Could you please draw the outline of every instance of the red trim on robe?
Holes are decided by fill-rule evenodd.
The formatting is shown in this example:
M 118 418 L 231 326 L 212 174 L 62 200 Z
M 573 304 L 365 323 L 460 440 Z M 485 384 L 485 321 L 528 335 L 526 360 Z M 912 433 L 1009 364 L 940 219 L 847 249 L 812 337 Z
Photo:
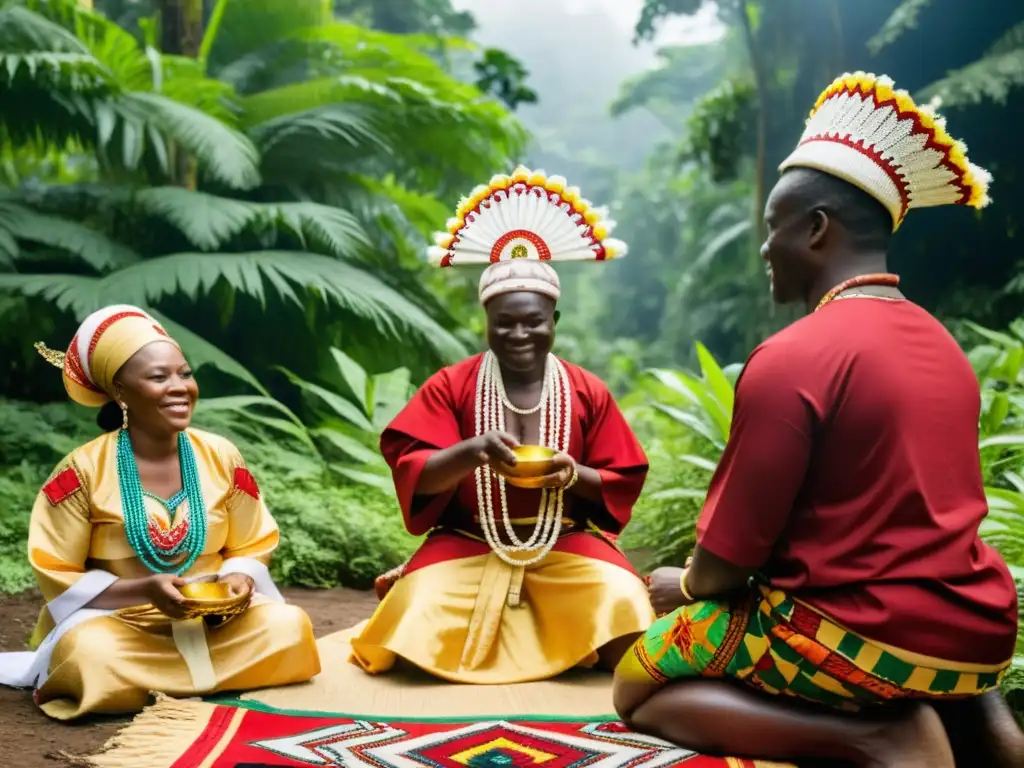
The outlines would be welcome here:
M 61 503 L 81 488 L 81 482 L 73 468 L 68 467 L 60 472 L 41 489 L 46 496 L 51 506 L 55 506 Z
M 258 485 L 254 477 L 248 469 L 241 467 L 237 467 L 234 471 L 234 487 L 257 500 L 261 497 Z

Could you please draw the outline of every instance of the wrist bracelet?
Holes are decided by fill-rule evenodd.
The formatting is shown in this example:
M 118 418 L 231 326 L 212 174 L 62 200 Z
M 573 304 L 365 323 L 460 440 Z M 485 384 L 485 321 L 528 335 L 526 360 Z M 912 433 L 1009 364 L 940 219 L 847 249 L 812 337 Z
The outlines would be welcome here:
M 688 574 L 688 569 L 684 569 L 680 577 L 680 590 L 685 599 L 690 603 L 696 602 L 695 600 L 687 588 L 686 583 L 686 578 Z
M 562 490 L 568 490 L 574 486 L 579 480 L 579 475 L 577 467 L 575 463 L 573 465 L 573 472 L 571 477 L 568 482 L 564 485 Z

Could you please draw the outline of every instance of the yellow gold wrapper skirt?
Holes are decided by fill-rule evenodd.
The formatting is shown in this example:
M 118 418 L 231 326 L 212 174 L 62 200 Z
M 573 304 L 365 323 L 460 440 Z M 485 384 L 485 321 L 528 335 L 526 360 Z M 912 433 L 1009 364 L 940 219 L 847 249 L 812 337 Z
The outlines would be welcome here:
M 612 640 L 641 635 L 655 619 L 646 586 L 638 576 L 617 565 L 569 553 L 551 552 L 538 564 L 514 568 L 492 553 L 436 563 L 413 571 L 396 582 L 358 638 L 352 640 L 352 662 L 373 674 L 389 671 L 398 656 L 434 675 L 454 682 L 476 684 L 510 684 L 550 678 L 577 666 L 591 667 L 598 659 L 597 651 Z
M 205 628 L 205 646 L 200 655 L 207 659 L 204 690 L 197 690 L 197 672 L 183 654 L 181 635 L 176 636 L 170 621 L 153 610 L 130 609 L 116 614 L 87 620 L 71 629 L 56 645 L 50 664 L 50 676 L 36 694 L 38 704 L 47 715 L 65 721 L 90 713 L 134 713 L 143 709 L 152 691 L 180 697 L 289 684 L 308 680 L 320 672 L 319 658 L 310 621 L 299 607 L 271 602 L 257 603 L 221 627 Z M 199 626 L 198 644 L 203 644 L 204 627 Z

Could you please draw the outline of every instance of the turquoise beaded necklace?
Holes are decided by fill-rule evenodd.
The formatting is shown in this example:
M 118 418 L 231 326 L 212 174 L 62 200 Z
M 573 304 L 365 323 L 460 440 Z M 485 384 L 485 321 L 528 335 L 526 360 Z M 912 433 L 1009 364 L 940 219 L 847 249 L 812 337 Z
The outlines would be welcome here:
M 189 570 L 204 549 L 207 535 L 207 520 L 197 465 L 191 443 L 184 431 L 178 434 L 178 449 L 183 490 L 169 500 L 161 499 L 143 489 L 128 430 L 122 429 L 117 436 L 116 460 L 126 534 L 129 544 L 145 566 L 154 573 L 172 573 L 178 576 Z M 144 496 L 159 500 L 171 514 L 171 532 L 180 526 L 187 527 L 182 535 L 167 536 L 168 542 L 154 541 L 156 524 L 150 520 L 145 508 Z M 187 499 L 184 519 L 176 512 Z

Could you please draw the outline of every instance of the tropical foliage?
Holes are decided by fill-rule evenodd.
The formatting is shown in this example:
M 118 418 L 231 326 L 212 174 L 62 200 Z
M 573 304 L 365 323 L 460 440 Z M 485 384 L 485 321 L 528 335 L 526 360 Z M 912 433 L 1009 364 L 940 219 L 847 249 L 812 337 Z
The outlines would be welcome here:
M 537 100 L 524 65 L 507 53 L 469 43 L 475 20 L 448 0 L 306 0 L 278 4 L 245 0 L 169 3 L 158 0 L 0 0 L 0 101 L 19 106 L 0 115 L 0 328 L 0 355 L 0 592 L 31 583 L 23 558 L 26 512 L 52 463 L 96 432 L 89 415 L 63 402 L 59 380 L 32 351 L 31 341 L 66 341 L 83 315 L 108 302 L 140 303 L 159 315 L 199 367 L 204 396 L 196 424 L 233 438 L 254 468 L 286 536 L 274 566 L 280 580 L 309 586 L 362 585 L 409 553 L 376 440 L 382 427 L 430 372 L 479 346 L 481 327 L 468 282 L 445 281 L 422 267 L 423 245 L 463 192 L 515 161 L 555 164 L 594 200 L 609 200 L 632 257 L 596 270 L 565 268 L 559 352 L 601 374 L 618 395 L 652 462 L 648 486 L 622 542 L 643 565 L 679 561 L 693 547 L 694 521 L 729 429 L 737 365 L 721 367 L 714 360 L 743 360 L 756 343 L 794 317 L 772 306 L 760 260 L 761 210 L 779 160 L 790 151 L 818 91 L 836 73 L 858 69 L 886 72 L 923 99 L 938 95 L 975 161 L 996 171 L 995 204 L 980 217 L 962 213 L 909 219 L 896 239 L 899 269 L 909 293 L 949 322 L 969 352 L 984 393 L 980 450 L 992 513 L 982 532 L 1017 567 L 1024 567 L 1024 405 L 1020 300 L 1024 285 L 1016 239 L 1024 158 L 1015 139 L 1024 104 L 1021 5 L 980 0 L 971 35 L 957 25 L 964 12 L 954 0 L 719 0 L 646 0 L 634 32 L 639 44 L 676 17 L 711 11 L 725 28 L 721 40 L 663 47 L 651 67 L 625 80 L 608 105 L 609 118 L 662 127 L 652 149 L 617 139 L 626 122 L 596 130 L 584 111 L 552 103 L 562 122 L 530 138 L 508 109 Z M 608 97 L 605 86 L 556 66 L 547 79 L 572 81 L 576 102 Z M 590 40 L 577 26 L 560 34 Z
M 219 0 L 198 26 L 199 37 L 168 42 L 143 15 L 132 16 L 132 32 L 73 0 L 8 0 L 0 5 L 0 100 L 20 107 L 0 115 L 0 326 L 20 331 L 1 335 L 0 350 L 9 362 L 0 378 L 3 412 L 4 434 L 32 433 L 35 448 L 19 452 L 13 444 L 0 458 L 0 550 L 19 554 L 0 568 L 0 590 L 29 585 L 22 556 L 25 517 L 44 474 L 73 446 L 96 434 L 87 416 L 71 406 L 32 406 L 28 402 L 60 399 L 59 377 L 31 350 L 36 338 L 57 346 L 87 313 L 109 303 L 137 303 L 158 316 L 198 368 L 204 392 L 196 422 L 236 439 L 256 470 L 287 536 L 275 566 L 287 581 L 312 585 L 367 584 L 378 569 L 395 565 L 407 549 L 376 442 L 381 427 L 409 397 L 412 382 L 467 353 L 467 342 L 438 289 L 433 291 L 420 258 L 426 233 L 442 222 L 458 194 L 512 161 L 526 137 L 505 106 L 447 67 L 436 35 L 396 35 L 335 19 L 318 0 L 276 6 L 247 0 Z M 445 37 L 446 50 L 472 51 L 468 43 Z

